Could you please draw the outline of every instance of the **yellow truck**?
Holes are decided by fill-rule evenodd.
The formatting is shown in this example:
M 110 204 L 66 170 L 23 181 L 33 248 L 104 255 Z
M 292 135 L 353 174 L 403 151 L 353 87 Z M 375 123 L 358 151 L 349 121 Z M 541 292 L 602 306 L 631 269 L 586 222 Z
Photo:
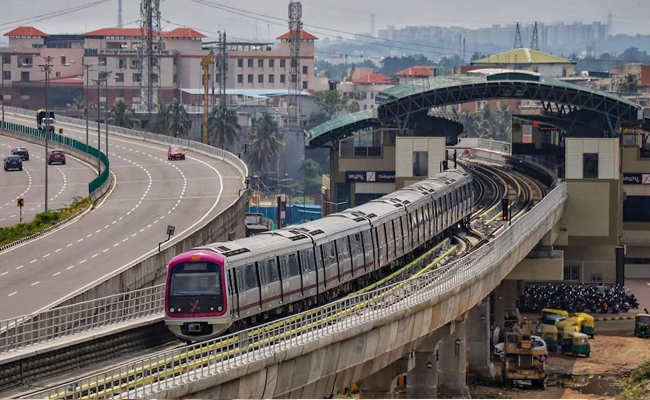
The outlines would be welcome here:
M 515 381 L 530 381 L 533 387 L 542 389 L 545 388 L 546 371 L 545 372 L 546 349 L 535 349 L 534 342 L 529 333 L 516 328 L 515 332 L 509 332 L 505 334 L 502 370 L 502 377 L 505 387 L 512 387 Z

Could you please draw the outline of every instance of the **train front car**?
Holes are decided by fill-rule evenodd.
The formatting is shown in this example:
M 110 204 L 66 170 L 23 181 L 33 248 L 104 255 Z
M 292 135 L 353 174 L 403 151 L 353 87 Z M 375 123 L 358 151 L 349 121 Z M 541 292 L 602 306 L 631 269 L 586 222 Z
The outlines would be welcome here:
M 222 255 L 206 250 L 192 250 L 174 257 L 169 264 L 167 276 L 165 300 L 165 322 L 169 329 L 178 337 L 187 342 L 195 342 L 211 339 L 218 336 L 230 327 L 231 321 L 228 312 L 227 294 L 225 272 L 225 259 Z

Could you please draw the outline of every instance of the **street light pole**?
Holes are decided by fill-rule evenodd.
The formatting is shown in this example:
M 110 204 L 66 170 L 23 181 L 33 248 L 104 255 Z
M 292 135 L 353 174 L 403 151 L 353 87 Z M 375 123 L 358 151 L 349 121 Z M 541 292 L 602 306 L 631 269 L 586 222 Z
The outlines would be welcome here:
M 2 122 L 5 122 L 4 97 L 4 59 L 5 55 L 4 51 L 1 55 L 0 66 L 1 64 L 0 70 L 1 68 L 0 81 L 0 99 L 2 111 Z
M 45 191 L 44 208 L 46 213 L 48 209 L 48 160 L 50 128 L 49 101 L 49 80 L 52 66 L 53 58 L 52 56 L 44 57 L 45 63 L 40 65 L 41 71 L 45 73 L 45 119 L 47 122 L 45 126 Z
M 98 98 L 97 103 L 97 128 L 98 140 L 97 138 L 98 144 L 98 154 L 97 158 L 98 164 L 98 175 L 101 175 L 101 162 L 99 154 L 101 153 L 101 134 L 100 115 L 101 109 L 100 111 L 101 78 L 100 80 L 101 72 L 98 72 L 97 89 L 97 94 Z

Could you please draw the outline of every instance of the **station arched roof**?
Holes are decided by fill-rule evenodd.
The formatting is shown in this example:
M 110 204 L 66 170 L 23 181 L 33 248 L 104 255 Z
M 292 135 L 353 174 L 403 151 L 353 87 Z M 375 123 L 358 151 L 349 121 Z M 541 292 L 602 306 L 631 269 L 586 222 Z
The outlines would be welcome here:
M 643 108 L 636 103 L 611 94 L 581 86 L 559 81 L 539 81 L 533 80 L 503 79 L 504 75 L 482 75 L 456 75 L 433 77 L 417 82 L 419 84 L 397 85 L 382 92 L 376 96 L 379 106 L 374 110 L 366 110 L 336 118 L 314 128 L 307 133 L 309 147 L 317 147 L 333 140 L 339 140 L 349 136 L 358 130 L 379 125 L 383 123 L 394 123 L 399 120 L 404 120 L 408 115 L 441 106 L 465 103 L 483 100 L 501 99 L 532 100 L 571 105 L 606 115 L 612 122 L 612 126 L 625 125 L 638 125 L 643 122 Z

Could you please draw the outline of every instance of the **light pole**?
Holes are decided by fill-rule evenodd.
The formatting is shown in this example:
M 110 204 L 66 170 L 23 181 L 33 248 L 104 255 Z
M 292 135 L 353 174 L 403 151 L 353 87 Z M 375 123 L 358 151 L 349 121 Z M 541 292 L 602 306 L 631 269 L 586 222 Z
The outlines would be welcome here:
M 4 63 L 5 65 L 4 60 L 5 54 L 3 51 L 0 56 L 0 70 L 1 68 L 0 77 L 0 99 L 2 111 L 2 122 L 5 122 L 4 101 Z
M 49 79 L 52 67 L 52 63 L 54 59 L 51 55 L 44 57 L 45 62 L 39 65 L 41 71 L 45 73 L 45 119 L 47 122 L 45 125 L 45 192 L 44 207 L 46 213 L 48 210 L 48 152 L 50 129 L 49 100 Z
M 97 114 L 98 152 L 101 153 L 101 127 L 100 120 L 101 106 L 100 108 L 101 89 L 102 83 L 105 83 L 106 94 L 105 95 L 105 143 L 106 155 L 108 158 L 108 119 L 109 115 L 108 100 L 108 81 L 114 71 L 98 71 L 98 79 L 93 79 L 93 83 L 97 85 Z M 98 153 L 98 170 L 101 175 L 101 161 Z M 121 71 L 124 69 L 120 69 L 116 71 Z
M 44 59 L 44 63 L 38 65 L 41 71 L 45 73 L 45 150 L 45 197 L 44 206 L 46 213 L 48 210 L 48 156 L 49 148 L 48 150 L 49 143 L 50 129 L 53 129 L 52 123 L 54 122 L 49 113 L 49 87 L 50 75 L 53 67 L 57 65 L 53 65 L 54 57 L 52 56 L 36 56 Z M 64 67 L 68 66 L 68 64 L 62 64 L 58 66 Z
M 82 61 L 82 67 L 85 71 L 84 73 L 85 75 L 86 85 L 84 93 L 84 109 L 86 124 L 86 150 L 89 146 L 89 105 L 88 99 L 89 87 L 89 71 L 93 69 L 93 66 L 102 66 L 106 64 L 104 62 L 92 63 L 87 64 Z M 75 61 L 71 61 L 72 65 L 76 63 Z

